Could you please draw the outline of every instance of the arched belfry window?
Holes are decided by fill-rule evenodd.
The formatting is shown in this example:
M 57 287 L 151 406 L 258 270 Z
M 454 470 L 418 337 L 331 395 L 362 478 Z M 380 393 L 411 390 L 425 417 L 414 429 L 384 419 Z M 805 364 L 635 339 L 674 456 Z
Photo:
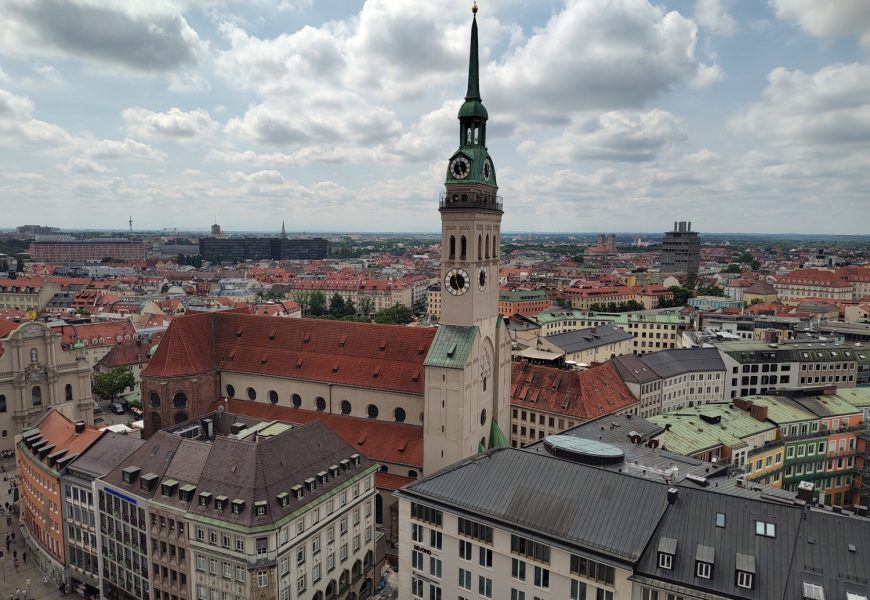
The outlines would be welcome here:
M 478 239 L 477 252 L 477 257 L 478 259 L 483 257 L 483 250 L 482 237 L 479 233 Z
M 467 252 L 467 241 L 466 236 L 461 236 L 460 260 L 466 260 Z
M 451 235 L 449 241 L 449 259 L 455 259 L 456 244 L 456 240 L 454 236 Z
M 486 236 L 486 254 L 485 258 L 490 258 L 490 237 L 488 233 Z
M 497 236 L 494 235 L 492 239 L 492 254 L 493 258 L 497 258 Z

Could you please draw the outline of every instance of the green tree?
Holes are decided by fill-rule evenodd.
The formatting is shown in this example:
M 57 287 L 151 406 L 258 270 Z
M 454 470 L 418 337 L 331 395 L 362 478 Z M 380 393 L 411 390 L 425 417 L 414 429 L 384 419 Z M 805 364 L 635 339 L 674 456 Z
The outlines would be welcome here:
M 404 324 L 409 323 L 413 320 L 411 310 L 406 306 L 397 302 L 394 306 L 383 310 L 375 315 L 374 320 L 376 323 L 389 324 Z
M 686 281 L 684 286 L 686 289 L 693 290 L 695 289 L 698 283 L 698 277 L 697 273 L 691 272 L 687 274 Z
M 723 297 L 726 295 L 723 289 L 717 285 L 713 285 L 709 286 L 702 286 L 697 289 L 698 295 L 707 296 L 712 296 Z
M 97 374 L 94 377 L 92 389 L 94 393 L 103 398 L 115 399 L 115 397 L 126 389 L 135 387 L 135 380 L 132 370 L 128 367 L 116 367 L 106 372 Z
M 346 308 L 344 298 L 340 295 L 338 293 L 334 293 L 329 302 L 329 313 L 336 318 L 340 318 L 346 315 Z
M 359 310 L 362 315 L 366 317 L 370 316 L 374 310 L 374 304 L 371 298 L 367 297 L 360 298 L 360 303 Z
M 309 306 L 308 314 L 319 317 L 325 314 L 327 309 L 325 295 L 320 291 L 318 290 L 311 293 L 308 299 L 308 308 Z
M 673 295 L 672 299 L 661 298 L 658 304 L 659 308 L 677 307 L 684 306 L 687 304 L 689 298 L 694 297 L 694 293 L 690 290 L 684 287 L 676 286 L 671 286 L 669 289 Z
M 731 263 L 721 272 L 726 273 L 741 273 L 742 269 L 741 269 L 740 265 L 739 265 L 735 263 Z
M 81 307 L 76 310 L 76 314 L 79 315 L 85 316 L 89 316 L 91 315 L 91 311 L 84 307 Z

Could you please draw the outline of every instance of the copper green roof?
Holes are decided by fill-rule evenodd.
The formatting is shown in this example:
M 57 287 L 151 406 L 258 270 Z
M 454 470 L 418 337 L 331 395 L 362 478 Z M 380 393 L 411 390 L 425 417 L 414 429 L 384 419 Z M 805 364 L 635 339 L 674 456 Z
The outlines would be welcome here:
M 856 388 L 838 388 L 836 395 L 838 396 L 856 407 L 870 407 L 870 387 L 858 387 Z
M 468 358 L 474 341 L 478 333 L 478 326 L 467 326 L 441 325 L 438 330 L 433 340 L 423 366 L 440 367 L 444 368 L 463 369 Z
M 775 424 L 769 421 L 761 422 L 752 417 L 749 412 L 736 408 L 724 403 L 712 403 L 649 417 L 650 421 L 662 427 L 671 426 L 663 435 L 664 447 L 669 451 L 689 456 L 705 450 L 721 446 L 737 449 L 745 448 L 748 444 L 745 440 L 752 436 L 777 428 Z M 721 417 L 720 423 L 709 423 L 701 418 L 702 414 L 711 417 Z
M 818 417 L 795 402 L 786 397 L 781 396 L 752 395 L 744 397 L 755 405 L 766 406 L 768 409 L 768 419 L 774 423 L 779 425 L 809 421 L 815 421 Z
M 506 448 L 510 447 L 510 442 L 501 430 L 495 418 L 493 418 L 491 422 L 491 427 L 489 444 L 489 448 Z

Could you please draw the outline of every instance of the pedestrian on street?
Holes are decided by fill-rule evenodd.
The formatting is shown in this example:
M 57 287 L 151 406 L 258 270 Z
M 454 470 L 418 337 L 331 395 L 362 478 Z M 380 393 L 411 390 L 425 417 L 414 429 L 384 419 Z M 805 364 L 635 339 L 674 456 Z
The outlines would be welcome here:
M 43 575 L 43 583 L 47 585 L 48 583 L 48 575 L 49 574 L 45 573 Z
M 16 588 L 15 592 L 14 593 L 14 598 L 17 600 L 19 599 L 20 595 L 20 588 Z

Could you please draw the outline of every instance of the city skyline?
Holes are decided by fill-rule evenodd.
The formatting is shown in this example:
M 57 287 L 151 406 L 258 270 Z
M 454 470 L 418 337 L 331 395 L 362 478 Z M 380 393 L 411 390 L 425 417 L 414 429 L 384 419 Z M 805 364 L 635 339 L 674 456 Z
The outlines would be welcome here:
M 450 149 L 456 145 L 454 121 L 462 96 L 467 54 L 460 31 L 467 25 L 467 2 L 432 2 L 422 6 L 399 2 L 124 3 L 11 0 L 0 9 L 0 156 L 8 167 L 0 177 L 3 227 L 38 221 L 60 226 L 121 229 L 131 214 L 137 228 L 208 227 L 213 214 L 226 229 L 268 231 L 283 217 L 291 231 L 432 231 Z M 566 232 L 609 231 L 664 232 L 677 220 L 691 220 L 700 232 L 860 234 L 870 170 L 870 64 L 870 12 L 861 0 L 844 1 L 822 8 L 796 0 L 772 0 L 768 6 L 713 0 L 653 3 L 642 0 L 531 3 L 518 0 L 480 5 L 482 97 L 492 112 L 489 146 L 497 158 L 506 209 L 504 231 Z

